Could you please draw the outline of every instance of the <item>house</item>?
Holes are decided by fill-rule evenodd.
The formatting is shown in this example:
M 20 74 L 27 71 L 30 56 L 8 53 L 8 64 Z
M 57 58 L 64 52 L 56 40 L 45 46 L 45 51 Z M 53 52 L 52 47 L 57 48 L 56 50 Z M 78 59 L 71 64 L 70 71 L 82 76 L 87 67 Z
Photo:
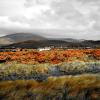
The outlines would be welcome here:
M 38 48 L 39 51 L 50 50 L 52 49 L 49 47 L 45 47 L 43 48 Z

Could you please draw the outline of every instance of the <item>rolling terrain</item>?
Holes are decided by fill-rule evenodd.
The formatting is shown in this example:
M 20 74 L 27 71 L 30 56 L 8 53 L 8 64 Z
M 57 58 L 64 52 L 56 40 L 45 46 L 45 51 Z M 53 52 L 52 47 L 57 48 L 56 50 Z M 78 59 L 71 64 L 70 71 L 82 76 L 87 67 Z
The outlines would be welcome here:
M 56 48 L 57 47 L 58 48 L 62 48 L 60 47 L 65 48 L 100 48 L 100 41 L 95 41 L 89 40 L 78 42 L 67 42 L 63 40 L 42 40 L 38 41 L 32 40 L 27 40 L 29 41 L 20 42 L 5 46 L 2 47 L 5 48 L 14 48 L 12 47 L 19 48 L 25 48 L 30 49 L 28 48 L 32 49 L 36 49 L 42 47 L 51 47 L 52 46 Z
M 79 40 L 68 38 L 62 39 L 64 38 L 58 39 L 49 39 L 39 36 L 31 34 L 27 34 L 25 33 L 24 35 L 19 33 L 20 34 L 14 34 L 6 36 L 0 39 L 0 43 L 2 44 L 0 50 L 3 52 L 0 52 L 0 100 L 100 100 L 100 41 L 86 40 Z M 38 48 L 47 47 L 49 46 L 54 48 L 53 49 L 40 51 Z M 2 51 L 2 47 L 3 49 L 5 51 Z M 2 43 L 3 41 L 4 45 Z M 20 48 L 22 49 L 17 49 Z
M 15 43 L 21 42 L 29 40 L 40 41 L 40 40 L 44 40 L 47 39 L 41 36 L 29 33 L 14 33 L 16 34 L 5 35 L 7 36 L 0 37 L 0 43 L 1 47 L 3 45 L 9 45 Z
M 18 34 L 13 34 L 1 37 L 0 38 L 0 42 L 1 48 L 14 48 L 12 47 L 19 48 L 27 48 L 36 49 L 40 47 L 47 47 L 51 46 L 59 48 L 59 47 L 66 48 L 90 48 L 88 47 L 93 48 L 100 48 L 100 41 L 98 40 L 87 40 L 79 39 L 81 40 L 69 38 L 65 37 L 67 38 L 57 38 L 59 39 L 55 38 L 56 39 L 52 38 L 54 39 L 50 38 L 46 38 L 38 35 L 27 33 L 16 33 Z

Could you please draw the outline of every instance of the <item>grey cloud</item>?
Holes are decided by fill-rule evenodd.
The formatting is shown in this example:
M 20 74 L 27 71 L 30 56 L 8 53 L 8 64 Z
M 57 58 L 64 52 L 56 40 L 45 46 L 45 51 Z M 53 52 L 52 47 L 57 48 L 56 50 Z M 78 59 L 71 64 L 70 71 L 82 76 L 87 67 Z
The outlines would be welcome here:
M 29 7 L 33 6 L 37 4 L 38 4 L 42 3 L 38 0 L 26 0 L 26 2 L 24 4 L 25 7 Z
M 31 26 L 33 22 L 33 25 L 37 23 L 41 23 L 40 24 L 44 22 L 50 23 L 55 26 L 56 25 L 60 27 L 65 27 L 65 29 L 68 25 L 72 25 L 72 27 L 75 26 L 75 27 L 80 25 L 81 26 L 88 26 L 89 22 L 89 19 L 93 20 L 95 20 L 91 18 L 92 14 L 87 18 L 82 15 L 82 13 L 81 13 L 76 9 L 75 9 L 74 5 L 75 1 L 78 3 L 75 4 L 79 3 L 77 2 L 79 0 L 60 0 L 58 1 L 52 0 L 51 4 L 50 5 L 51 9 L 48 10 L 42 13 L 42 15 L 37 17 L 38 20 L 35 19 L 34 21 L 34 18 L 30 19 L 27 19 L 23 17 L 15 18 L 13 19 L 17 19 L 15 20 L 25 23 L 23 22 L 30 24 Z M 41 0 L 26 0 L 26 4 L 28 4 L 28 6 L 34 6 L 35 3 L 41 3 L 41 1 Z M 42 1 L 46 1 L 47 0 L 43 0 Z M 81 2 L 84 0 L 80 0 Z M 89 3 L 89 0 L 88 1 Z
M 44 12 L 43 19 L 44 19 L 49 22 L 53 23 L 55 25 L 57 24 L 60 28 L 65 27 L 65 29 L 69 30 L 71 29 L 67 29 L 66 26 L 70 26 L 74 27 L 72 28 L 70 33 L 73 32 L 75 32 L 75 27 L 77 28 L 81 26 L 83 26 L 84 31 L 83 33 L 82 29 L 80 33 L 80 29 L 76 29 L 80 35 L 79 37 L 83 36 L 85 38 L 89 38 L 90 33 L 91 34 L 91 38 L 95 38 L 99 36 L 99 32 L 98 31 L 95 35 L 96 30 L 100 31 L 100 13 L 99 15 L 100 9 L 100 0 L 69 0 L 71 1 L 67 0 L 59 0 L 58 2 L 56 1 L 52 1 L 51 5 L 50 6 L 52 10 L 46 10 L 48 11 Z M 76 9 L 75 7 L 77 6 L 80 5 L 79 8 Z M 75 36 L 75 34 L 72 35 Z M 85 15 L 83 14 L 86 13 Z M 85 32 L 85 36 L 84 34 Z M 81 9 L 83 10 L 80 10 Z M 67 35 L 67 32 L 66 33 Z
M 29 20 L 24 16 L 12 16 L 14 17 L 9 17 L 9 21 L 10 20 L 14 22 L 27 23 Z
M 32 1 L 34 0 L 26 0 L 26 2 L 24 4 L 25 7 L 29 7 L 33 5 Z
M 29 18 L 27 18 L 27 13 L 24 12 L 24 14 L 14 16 L 14 13 L 13 16 L 8 16 L 10 21 L 13 23 L 21 23 L 23 26 L 20 28 L 18 28 L 19 30 L 24 32 L 25 31 L 31 31 L 31 32 L 35 29 L 54 29 L 58 29 L 54 31 L 41 31 L 43 32 L 40 34 L 45 35 L 51 37 L 55 36 L 62 37 L 66 36 L 76 38 L 84 38 L 82 37 L 89 39 L 97 39 L 95 38 L 99 39 L 100 35 L 99 33 L 100 31 L 100 0 L 26 0 L 26 2 L 23 2 L 24 4 L 25 9 L 30 11 L 29 12 L 31 13 Z M 49 9 L 43 10 L 44 8 L 42 9 L 38 8 L 39 7 L 41 7 L 41 5 L 44 6 L 48 6 L 51 8 Z M 25 24 L 29 26 L 30 27 L 29 29 L 25 29 L 24 26 Z M 34 13 L 33 10 L 38 10 L 39 9 L 39 13 Z M 17 28 L 13 29 L 16 31 L 17 31 Z M 37 9 L 34 8 L 37 7 L 37 8 Z M 61 31 L 58 30 L 61 29 Z M 7 28 L 6 26 L 5 28 Z M 45 33 L 47 32 L 47 34 Z M 91 37 L 90 35 L 91 33 Z
M 100 0 L 77 0 L 84 3 L 92 3 L 92 2 L 96 3 L 100 2 Z
M 43 13 L 48 17 L 46 17 L 48 21 L 49 20 L 51 22 L 57 23 L 58 24 L 63 27 L 71 24 L 72 26 L 72 24 L 75 25 L 79 25 L 77 24 L 81 25 L 85 25 L 88 24 L 87 20 L 79 11 L 75 9 L 73 2 L 72 3 L 73 0 L 68 1 L 70 0 L 61 0 L 58 2 L 55 1 L 51 3 L 51 6 L 52 10 L 49 10 Z M 54 13 L 52 13 L 53 10 Z

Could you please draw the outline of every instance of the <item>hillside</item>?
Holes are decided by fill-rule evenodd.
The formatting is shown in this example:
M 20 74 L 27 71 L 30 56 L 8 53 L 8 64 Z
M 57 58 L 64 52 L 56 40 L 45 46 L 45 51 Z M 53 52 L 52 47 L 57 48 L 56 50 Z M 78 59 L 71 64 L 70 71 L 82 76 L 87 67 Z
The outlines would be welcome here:
M 77 42 L 69 42 L 62 40 L 43 40 L 37 41 L 33 40 L 30 40 L 22 42 L 12 44 L 7 46 L 2 47 L 5 48 L 14 48 L 12 47 L 19 48 L 32 48 L 36 49 L 42 47 L 50 47 L 48 46 L 58 47 L 59 48 L 60 47 L 67 48 L 65 47 L 70 48 L 100 48 L 100 41 L 96 41 L 88 40 Z
M 7 36 L 0 37 L 0 45 L 7 45 L 11 44 L 25 41 L 30 40 L 38 41 L 42 40 L 46 40 L 45 39 L 44 37 L 33 34 L 29 33 L 14 33 L 16 34 L 5 35 Z
M 46 47 L 51 46 L 56 47 L 60 48 L 58 47 L 77 48 L 100 48 L 100 41 L 98 40 L 99 41 L 87 40 L 83 40 L 79 39 L 78 41 L 78 39 L 68 38 L 45 38 L 41 36 L 37 35 L 34 33 L 35 34 L 29 33 L 15 33 L 17 34 L 12 34 L 1 37 L 0 38 L 0 45 L 2 49 L 2 47 L 5 48 L 14 48 L 12 47 L 19 48 L 33 48 Z
M 13 44 L 6 46 L 3 47 L 6 48 L 13 48 L 11 47 L 20 48 L 35 48 L 36 49 L 40 47 L 46 47 L 50 46 L 59 47 L 63 46 L 64 48 L 66 46 L 66 42 L 65 41 L 57 40 L 43 40 L 39 41 L 29 40 L 30 41 L 26 41 Z

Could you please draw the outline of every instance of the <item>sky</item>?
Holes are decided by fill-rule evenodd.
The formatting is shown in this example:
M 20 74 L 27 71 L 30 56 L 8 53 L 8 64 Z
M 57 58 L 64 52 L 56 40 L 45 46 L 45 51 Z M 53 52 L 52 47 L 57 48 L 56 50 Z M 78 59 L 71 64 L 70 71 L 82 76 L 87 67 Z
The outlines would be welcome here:
M 100 40 L 100 0 L 0 0 L 0 36 L 2 36 L 8 34 L 23 32 L 39 34 L 39 35 L 51 38 L 68 38 L 87 39 Z

